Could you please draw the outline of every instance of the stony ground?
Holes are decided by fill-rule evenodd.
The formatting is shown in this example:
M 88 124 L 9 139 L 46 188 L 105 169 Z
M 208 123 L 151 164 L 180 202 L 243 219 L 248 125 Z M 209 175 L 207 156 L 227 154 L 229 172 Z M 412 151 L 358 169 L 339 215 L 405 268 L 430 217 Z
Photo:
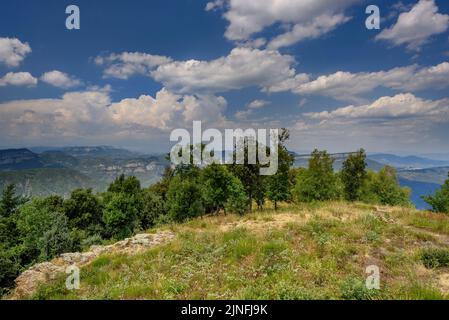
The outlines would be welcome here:
M 64 255 L 48 264 L 38 265 L 17 278 L 18 286 L 14 298 L 48 299 L 446 299 L 449 294 L 449 268 L 444 265 L 428 266 L 423 259 L 423 253 L 436 248 L 446 252 L 449 248 L 449 216 L 399 208 L 333 202 L 329 203 L 297 206 L 285 205 L 277 212 L 267 210 L 242 217 L 232 215 L 200 218 L 183 224 L 166 225 L 108 247 L 94 247 L 90 252 Z M 65 274 L 60 272 L 69 264 L 81 265 L 81 289 L 72 291 L 65 289 Z M 375 265 L 380 269 L 380 290 L 370 290 L 365 287 L 366 267 Z
M 108 246 L 92 246 L 90 250 L 86 252 L 68 253 L 63 254 L 58 258 L 51 261 L 38 264 L 35 265 L 20 275 L 16 280 L 16 287 L 11 299 L 21 299 L 35 293 L 39 286 L 57 279 L 60 275 L 65 273 L 68 267 L 74 265 L 80 268 L 88 265 L 97 258 L 106 254 L 124 254 L 131 255 L 136 254 L 146 249 L 154 247 L 170 241 L 175 237 L 174 233 L 165 231 L 153 234 L 140 234 Z

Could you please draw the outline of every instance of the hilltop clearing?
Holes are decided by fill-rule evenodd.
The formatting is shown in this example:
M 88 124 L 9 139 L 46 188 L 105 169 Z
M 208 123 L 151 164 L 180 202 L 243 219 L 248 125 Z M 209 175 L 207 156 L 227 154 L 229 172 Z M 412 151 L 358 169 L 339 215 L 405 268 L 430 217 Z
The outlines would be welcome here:
M 267 210 L 241 217 L 236 215 L 223 215 L 198 218 L 182 224 L 170 224 L 150 231 L 154 235 L 165 233 L 172 235 L 162 242 L 136 250 L 105 250 L 81 267 L 81 286 L 80 290 L 68 291 L 65 286 L 66 275 L 62 273 L 50 277 L 34 291 L 20 298 L 45 299 L 444 299 L 449 293 L 449 217 L 441 214 L 427 213 L 399 207 L 380 207 L 357 203 L 331 202 L 319 204 L 282 206 L 278 212 Z M 365 279 L 370 275 L 365 273 L 368 266 L 377 266 L 380 271 L 380 290 L 370 290 L 365 287 Z

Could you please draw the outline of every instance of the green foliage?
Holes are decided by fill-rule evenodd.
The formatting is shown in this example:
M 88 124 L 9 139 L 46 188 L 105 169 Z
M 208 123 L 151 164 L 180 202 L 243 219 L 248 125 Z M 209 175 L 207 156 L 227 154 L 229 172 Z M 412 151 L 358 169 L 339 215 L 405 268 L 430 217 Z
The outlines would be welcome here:
M 249 151 L 248 145 L 245 141 L 244 151 L 243 149 L 244 159 L 244 163 L 242 164 L 233 163 L 233 164 L 229 166 L 229 171 L 235 176 L 239 179 L 244 187 L 245 192 L 247 196 L 247 206 L 252 213 L 253 200 L 256 198 L 259 206 L 263 205 L 265 193 L 265 176 L 260 175 L 261 166 L 257 158 L 255 164 L 250 164 L 248 155 Z M 258 145 L 256 142 L 256 147 L 258 150 Z
M 341 288 L 341 295 L 343 299 L 352 300 L 370 300 L 375 299 L 379 295 L 379 291 L 375 289 L 368 289 L 364 281 L 360 279 L 356 278 L 349 278 L 342 283 Z
M 8 288 L 12 287 L 15 279 L 18 275 L 21 269 L 20 259 L 18 251 L 19 237 L 19 231 L 17 228 L 18 207 L 23 204 L 26 199 L 15 195 L 15 185 L 9 185 L 4 189 L 0 203 L 0 295 L 4 294 Z
M 0 244 L 7 248 L 11 247 L 17 244 L 18 240 L 18 231 L 16 226 L 16 222 L 17 218 L 14 216 L 12 216 L 7 218 L 5 217 L 0 217 Z
M 60 212 L 52 210 L 52 206 L 49 204 L 48 199 L 35 199 L 21 207 L 17 222 L 17 226 L 20 233 L 22 242 L 21 246 L 24 254 L 25 261 L 32 261 L 36 260 L 41 261 L 49 260 L 59 254 L 70 251 L 72 248 L 73 242 L 69 231 L 67 218 Z
M 234 213 L 242 215 L 247 211 L 248 198 L 245 192 L 244 187 L 239 179 L 231 175 L 227 187 L 227 192 L 228 196 L 225 205 L 225 209 L 227 212 Z
M 180 175 L 177 175 L 171 182 L 168 190 L 167 199 L 167 203 L 168 213 L 171 218 L 176 221 L 182 221 L 202 215 L 204 212 L 202 189 L 196 179 L 187 179 Z
M 449 179 L 447 179 L 441 188 L 441 189 L 437 190 L 433 196 L 431 196 L 423 197 L 424 200 L 431 206 L 433 211 L 436 212 L 445 213 L 449 214 Z
M 212 164 L 202 170 L 201 180 L 202 190 L 205 205 L 211 208 L 216 213 L 221 210 L 225 210 L 233 213 L 244 214 L 247 208 L 248 199 L 246 196 L 244 188 L 240 180 L 231 173 L 228 170 L 224 165 Z
M 142 208 L 140 214 L 140 218 L 141 228 L 145 229 L 149 228 L 155 225 L 158 220 L 164 215 L 166 214 L 165 204 L 162 197 L 152 191 L 148 190 L 144 190 L 142 193 Z
M 165 201 L 166 199 L 169 186 L 170 182 L 172 179 L 175 173 L 171 166 L 167 166 L 164 170 L 161 180 L 157 183 L 151 186 L 150 186 L 149 190 L 159 196 Z
M 23 198 L 15 195 L 15 186 L 14 184 L 10 184 L 4 189 L 2 193 L 2 197 L 0 201 L 0 217 L 8 218 L 15 214 L 18 207 L 25 202 L 27 200 Z
M 229 197 L 229 182 L 233 176 L 228 171 L 226 167 L 215 163 L 208 166 L 202 170 L 201 180 L 203 188 L 203 194 L 204 200 L 206 205 L 212 207 L 215 213 L 224 208 L 226 202 Z
M 8 250 L 0 245 L 0 296 L 8 291 L 6 290 L 13 286 L 15 278 L 18 276 L 21 269 L 20 262 L 16 255 L 14 253 L 14 248 Z
M 123 193 L 131 195 L 135 195 L 139 193 L 141 189 L 140 181 L 135 177 L 134 176 L 126 177 L 123 174 L 121 175 L 115 179 L 115 181 L 110 184 L 107 191 L 111 193 Z
M 410 207 L 412 205 L 409 197 L 411 191 L 407 188 L 401 188 L 398 181 L 396 171 L 393 167 L 386 166 L 380 170 L 377 174 L 373 172 L 368 172 L 367 177 L 361 191 L 361 200 L 368 203 L 377 203 L 385 205 L 400 206 Z
M 71 193 L 71 197 L 63 202 L 63 212 L 68 217 L 70 226 L 77 229 L 93 231 L 97 231 L 101 228 L 102 218 L 102 206 L 98 198 L 92 194 L 92 189 L 77 189 Z
M 421 260 L 426 268 L 431 268 L 448 267 L 449 265 L 449 250 L 445 249 L 433 248 L 428 248 L 430 249 L 426 249 L 421 252 Z
M 314 150 L 311 155 L 311 159 L 309 161 L 309 168 L 300 170 L 297 174 L 297 180 L 293 192 L 297 201 L 302 202 L 323 201 L 339 199 L 341 194 L 341 186 L 338 177 L 333 170 L 333 160 L 326 151 L 322 151 Z
M 366 168 L 367 167 L 365 150 L 361 149 L 355 154 L 350 156 L 344 161 L 343 166 L 341 173 L 341 179 L 344 186 L 345 198 L 350 201 L 356 201 L 360 199 L 361 194 L 361 190 L 365 181 L 367 175 Z
M 103 220 L 105 224 L 107 234 L 112 237 L 118 239 L 122 239 L 132 235 L 138 224 L 138 210 L 135 197 L 124 193 L 113 193 L 109 198 L 105 206 L 103 213 Z
M 277 208 L 277 203 L 283 201 L 287 201 L 291 198 L 290 189 L 291 191 L 289 172 L 294 160 L 293 156 L 290 154 L 284 144 L 289 138 L 289 133 L 287 129 L 283 129 L 280 135 L 280 141 L 277 152 L 278 154 L 278 169 L 275 175 L 267 177 L 267 192 L 266 192 L 268 199 L 273 202 L 276 210 Z
M 278 202 L 286 201 L 290 199 L 291 195 L 290 194 L 290 188 L 289 183 L 288 174 L 283 173 L 279 172 L 275 175 L 267 177 L 267 198 L 274 203 L 275 210 L 277 210 L 277 206 Z
M 64 200 L 61 196 L 57 195 L 53 195 L 44 198 L 40 198 L 42 206 L 43 206 L 49 210 L 52 211 L 62 212 L 63 204 Z
M 20 205 L 26 202 L 26 199 L 19 197 L 15 195 L 15 185 L 9 185 L 4 189 L 0 203 L 0 245 L 2 245 L 6 248 L 12 247 L 18 243 L 18 231 L 16 226 L 17 216 L 17 211 Z

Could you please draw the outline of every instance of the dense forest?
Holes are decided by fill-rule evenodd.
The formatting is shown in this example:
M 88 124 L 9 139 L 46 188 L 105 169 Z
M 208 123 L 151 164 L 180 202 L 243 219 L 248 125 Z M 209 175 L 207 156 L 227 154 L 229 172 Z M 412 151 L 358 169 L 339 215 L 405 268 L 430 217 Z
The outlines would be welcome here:
M 367 170 L 366 155 L 363 149 L 345 159 L 341 172 L 333 171 L 333 158 L 325 151 L 312 151 L 308 168 L 292 168 L 293 158 L 285 146 L 290 134 L 283 130 L 278 151 L 279 169 L 275 175 L 263 176 L 259 174 L 260 164 L 224 165 L 214 164 L 204 167 L 185 165 L 166 168 L 161 180 L 148 188 L 142 188 L 138 178 L 119 176 L 110 185 L 106 192 L 96 194 L 90 189 L 75 189 L 67 199 L 57 196 L 29 199 L 15 195 L 15 185 L 9 185 L 3 192 L 0 202 L 0 285 L 2 294 L 7 293 L 14 285 L 15 278 L 24 270 L 35 263 L 48 260 L 65 252 L 82 251 L 95 244 L 102 244 L 122 239 L 159 224 L 183 221 L 208 214 L 244 214 L 269 205 L 277 209 L 279 202 L 316 202 L 338 200 L 357 201 L 375 204 L 410 207 L 409 190 L 399 186 L 395 169 L 387 166 L 377 173 Z M 436 194 L 425 199 L 435 211 L 449 213 L 449 179 Z

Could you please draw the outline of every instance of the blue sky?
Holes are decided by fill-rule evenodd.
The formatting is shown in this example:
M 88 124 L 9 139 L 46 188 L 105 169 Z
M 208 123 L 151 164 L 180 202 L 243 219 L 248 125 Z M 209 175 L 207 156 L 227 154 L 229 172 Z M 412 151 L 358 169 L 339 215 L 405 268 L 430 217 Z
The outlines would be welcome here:
M 291 149 L 307 152 L 315 147 L 332 151 L 348 151 L 361 147 L 373 152 L 386 151 L 409 153 L 441 152 L 449 147 L 449 2 L 442 0 L 385 1 L 343 0 L 222 0 L 118 1 L 4 0 L 0 17 L 0 147 L 56 145 L 90 145 L 105 144 L 129 147 L 154 152 L 166 151 L 170 147 L 169 134 L 175 128 L 191 128 L 193 120 L 201 120 L 207 128 L 288 127 L 292 134 Z M 81 10 L 81 30 L 65 29 L 65 7 L 76 4 Z M 378 5 L 381 15 L 381 30 L 367 30 L 365 8 L 370 4 Z

